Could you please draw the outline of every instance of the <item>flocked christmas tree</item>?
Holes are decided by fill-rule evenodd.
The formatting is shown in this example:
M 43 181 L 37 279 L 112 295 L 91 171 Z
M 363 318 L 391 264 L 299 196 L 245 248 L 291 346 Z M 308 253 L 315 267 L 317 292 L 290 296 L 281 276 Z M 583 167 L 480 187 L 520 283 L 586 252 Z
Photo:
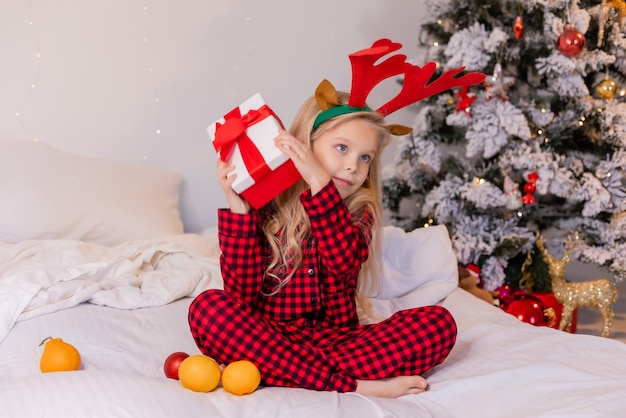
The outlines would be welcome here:
M 392 223 L 407 229 L 435 223 L 448 225 L 459 262 L 479 265 L 485 288 L 495 289 L 504 284 L 517 287 L 522 276 L 522 265 L 532 257 L 533 290 L 550 290 L 546 266 L 536 259 L 535 233 L 552 231 L 553 236 L 563 237 L 576 233 L 582 239 L 572 257 L 605 267 L 620 281 L 626 274 L 626 104 L 626 0 L 583 1 L 569 0 L 428 0 L 431 21 L 422 25 L 420 39 L 427 54 L 418 61 L 436 61 L 442 71 L 463 66 L 469 71 L 479 71 L 488 75 L 484 85 L 448 92 L 420 102 L 417 106 L 413 133 L 402 141 L 398 155 L 392 167 L 387 167 L 384 182 L 385 204 L 392 214 Z M 409 210 L 400 210 L 409 201 Z

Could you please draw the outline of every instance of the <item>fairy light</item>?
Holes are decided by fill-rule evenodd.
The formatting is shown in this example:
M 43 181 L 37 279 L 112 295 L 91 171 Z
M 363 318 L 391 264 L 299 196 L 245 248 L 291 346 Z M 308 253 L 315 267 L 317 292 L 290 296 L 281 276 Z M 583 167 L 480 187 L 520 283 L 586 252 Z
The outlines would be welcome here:
M 150 52 L 150 32 L 149 30 L 151 21 L 150 16 L 150 6 L 147 4 L 143 4 L 144 31 L 142 36 L 144 52 L 144 57 L 146 64 L 146 68 L 152 88 L 154 96 L 154 105 L 156 109 L 154 118 L 155 120 L 154 135 L 159 136 L 163 133 L 159 126 L 158 109 L 161 103 L 161 98 L 160 98 L 155 78 L 159 74 L 152 61 L 152 55 Z M 150 158 L 146 155 L 144 155 L 142 160 L 146 161 Z
M 483 178 L 475 177 L 472 182 L 475 187 L 479 186 L 485 183 L 485 179 Z
M 25 92 L 21 100 L 19 100 L 16 106 L 15 117 L 21 129 L 25 136 L 36 142 L 39 140 L 32 135 L 25 125 L 23 118 L 22 109 L 36 88 L 37 88 L 40 75 L 41 61 L 42 53 L 41 55 L 37 33 L 37 27 L 32 17 L 32 5 L 29 1 L 28 10 L 27 24 L 32 37 L 35 48 L 34 58 L 35 56 L 35 69 L 33 78 L 30 82 L 29 88 Z
M 229 97 L 235 102 L 240 103 L 246 98 L 241 96 L 241 92 L 238 88 L 238 86 L 243 85 L 245 77 L 246 71 L 249 67 L 248 65 L 250 56 L 253 50 L 252 45 L 253 38 L 251 29 L 254 20 L 252 16 L 248 14 L 244 14 L 239 17 L 245 24 L 245 33 L 246 45 L 244 50 L 245 54 L 238 57 L 238 61 L 231 67 L 234 74 L 232 81 L 232 86 L 230 90 Z M 327 34 L 331 39 L 336 37 L 335 31 Z M 246 3 L 241 9 L 247 13 L 249 7 Z M 330 9 L 335 9 L 336 6 L 332 5 Z
M 602 181 L 606 179 L 610 179 L 612 176 L 612 172 L 608 171 L 610 172 L 603 173 L 599 172 L 596 172 L 596 178 L 600 179 Z M 613 207 L 612 205 L 611 207 Z

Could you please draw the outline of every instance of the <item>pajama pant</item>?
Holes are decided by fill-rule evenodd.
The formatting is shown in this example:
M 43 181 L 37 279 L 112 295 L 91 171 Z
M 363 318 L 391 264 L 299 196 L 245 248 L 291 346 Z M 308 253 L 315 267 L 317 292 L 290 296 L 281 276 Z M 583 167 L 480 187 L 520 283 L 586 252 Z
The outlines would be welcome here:
M 421 375 L 445 359 L 454 345 L 456 337 L 456 325 L 450 313 L 442 306 L 427 306 L 400 311 L 384 321 L 376 324 L 339 328 L 312 328 L 305 319 L 289 323 L 267 321 L 241 300 L 221 290 L 206 290 L 191 303 L 189 311 L 189 323 L 192 334 L 201 352 L 223 364 L 244 359 L 251 361 L 259 368 L 264 386 L 276 386 L 299 387 L 316 390 L 345 392 L 356 391 L 356 379 L 371 380 L 403 375 Z

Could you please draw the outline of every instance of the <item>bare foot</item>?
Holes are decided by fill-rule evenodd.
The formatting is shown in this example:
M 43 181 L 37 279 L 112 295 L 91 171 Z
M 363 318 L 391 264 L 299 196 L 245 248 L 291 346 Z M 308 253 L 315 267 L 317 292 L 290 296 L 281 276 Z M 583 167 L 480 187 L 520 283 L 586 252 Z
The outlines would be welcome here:
M 418 375 L 413 376 L 399 376 L 386 379 L 374 380 L 357 380 L 357 387 L 356 392 L 364 395 L 391 398 L 395 398 L 409 394 L 415 394 L 423 392 L 427 389 L 427 380 Z

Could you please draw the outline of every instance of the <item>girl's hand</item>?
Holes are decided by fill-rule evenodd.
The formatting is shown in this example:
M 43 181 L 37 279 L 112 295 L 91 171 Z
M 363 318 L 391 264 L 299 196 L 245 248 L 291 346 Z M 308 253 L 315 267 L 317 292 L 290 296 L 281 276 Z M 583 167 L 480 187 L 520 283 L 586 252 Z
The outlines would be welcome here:
M 278 136 L 274 140 L 275 145 L 290 158 L 306 183 L 310 186 L 312 196 L 320 191 L 331 180 L 330 176 L 322 166 L 313 154 L 311 149 L 297 139 L 286 131 L 281 129 Z
M 217 177 L 222 187 L 230 209 L 232 213 L 243 214 L 248 214 L 250 210 L 250 204 L 240 196 L 232 189 L 232 185 L 236 177 L 234 173 L 235 167 L 231 161 L 225 162 L 218 158 L 217 161 Z M 230 176 L 229 173 L 233 173 Z

